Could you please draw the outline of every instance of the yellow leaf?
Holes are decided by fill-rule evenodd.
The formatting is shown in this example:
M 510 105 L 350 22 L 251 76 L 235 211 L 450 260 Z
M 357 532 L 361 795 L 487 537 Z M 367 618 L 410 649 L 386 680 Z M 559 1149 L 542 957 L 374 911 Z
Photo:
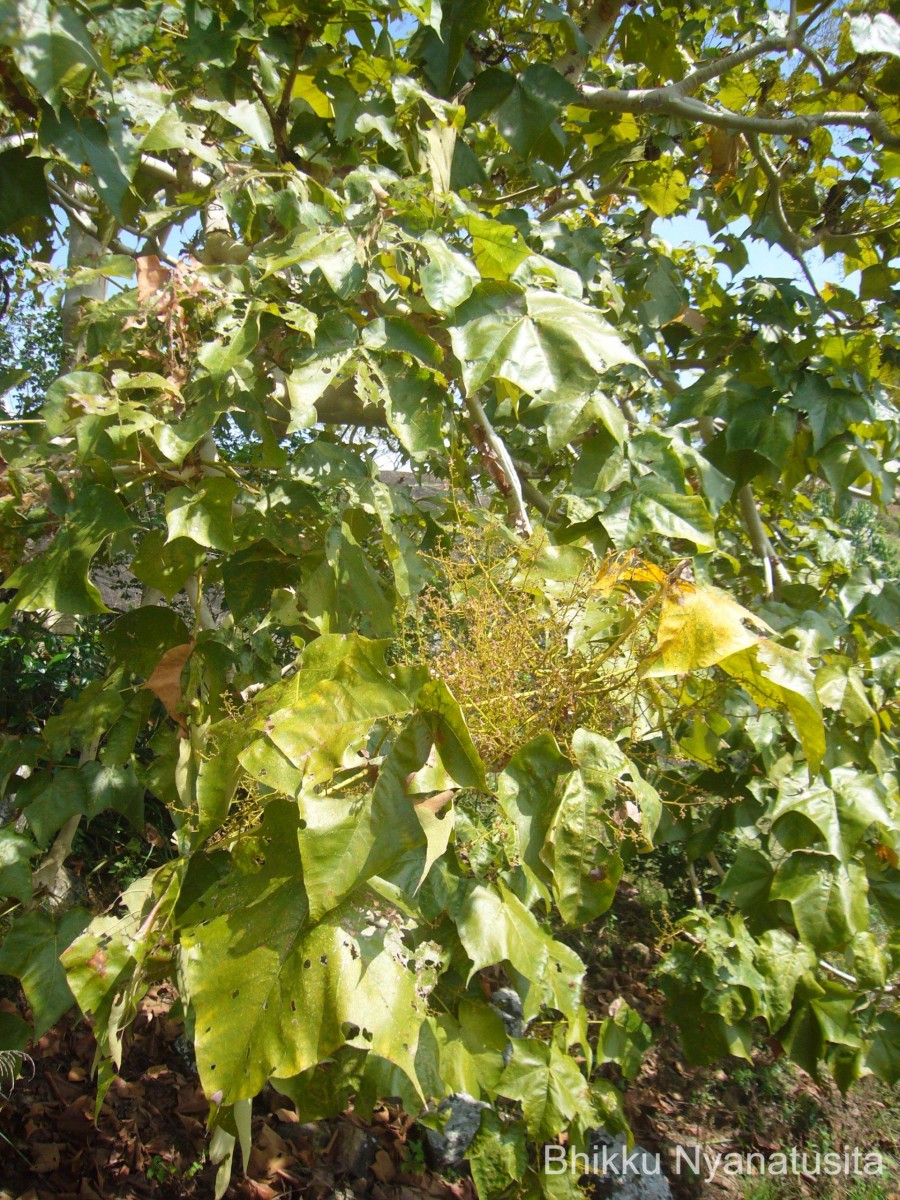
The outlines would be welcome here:
M 329 98 L 316 84 L 310 75 L 298 74 L 294 82 L 292 90 L 292 98 L 304 101 L 318 117 L 326 119 L 333 117 L 333 109 Z
M 623 584 L 647 582 L 662 586 L 667 582 L 667 575 L 661 568 L 652 563 L 637 559 L 635 555 L 630 553 L 624 557 L 612 558 L 603 563 L 595 578 L 593 589 L 603 595 L 609 595 L 619 586 Z
M 770 631 L 767 625 L 724 593 L 714 589 L 698 588 L 688 582 L 676 581 L 668 590 L 663 600 L 657 635 L 657 652 L 644 673 L 651 677 L 683 674 L 714 665 L 723 659 L 755 645 L 760 637 L 749 625 L 758 630 Z

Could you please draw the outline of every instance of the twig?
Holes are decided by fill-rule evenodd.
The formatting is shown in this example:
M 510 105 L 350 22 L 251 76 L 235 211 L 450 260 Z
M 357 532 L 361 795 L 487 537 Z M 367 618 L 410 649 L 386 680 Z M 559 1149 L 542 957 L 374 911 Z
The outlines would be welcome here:
M 696 907 L 701 910 L 705 907 L 696 871 L 692 862 L 688 859 L 687 864 L 687 871 L 691 886 Z

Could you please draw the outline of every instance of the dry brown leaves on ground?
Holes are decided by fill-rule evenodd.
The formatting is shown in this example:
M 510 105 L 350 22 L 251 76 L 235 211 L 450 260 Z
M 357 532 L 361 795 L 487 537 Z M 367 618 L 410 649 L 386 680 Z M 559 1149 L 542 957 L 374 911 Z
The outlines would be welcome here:
M 0 1200 L 189 1200 L 213 1195 L 215 1168 L 206 1161 L 208 1106 L 196 1075 L 178 1051 L 183 1026 L 168 1015 L 175 996 L 162 986 L 151 991 L 137 1016 L 120 1075 L 113 1080 L 95 1123 L 93 1119 L 96 1091 L 91 1072 L 96 1045 L 88 1023 L 66 1017 L 30 1049 L 35 1071 L 26 1070 L 11 1092 L 0 1099 Z M 237 1159 L 229 1200 L 272 1200 L 280 1196 L 319 1200 L 336 1196 L 377 1200 L 476 1200 L 470 1179 L 449 1182 L 413 1166 L 422 1159 L 409 1145 L 409 1118 L 394 1108 L 380 1107 L 367 1124 L 350 1113 L 331 1121 L 302 1125 L 288 1101 L 268 1089 L 254 1104 L 253 1145 L 245 1176 Z M 12 1012 L 11 1001 L 0 1002 Z

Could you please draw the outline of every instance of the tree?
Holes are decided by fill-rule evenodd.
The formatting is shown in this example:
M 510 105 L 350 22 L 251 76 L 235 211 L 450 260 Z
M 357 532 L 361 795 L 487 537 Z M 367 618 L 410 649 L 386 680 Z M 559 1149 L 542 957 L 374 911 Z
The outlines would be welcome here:
M 655 847 L 677 847 L 697 901 L 673 939 L 659 976 L 689 1053 L 742 1054 L 765 1031 L 809 1072 L 827 1067 L 844 1087 L 867 1071 L 898 1079 L 896 993 L 898 895 L 896 582 L 855 557 L 843 520 L 860 496 L 875 506 L 891 498 L 897 459 L 895 348 L 898 22 L 879 6 L 671 4 L 328 3 L 295 8 L 264 0 L 120 4 L 0 3 L 0 216 L 7 231 L 31 245 L 53 225 L 71 241 L 65 322 L 70 368 L 47 389 L 42 425 L 12 426 L 4 440 L 9 520 L 21 534 L 2 619 L 48 610 L 87 619 L 109 613 L 91 574 L 104 560 L 143 586 L 143 602 L 108 623 L 109 672 L 3 754 L 8 789 L 25 824 L 0 828 L 0 884 L 11 919 L 0 967 L 23 981 L 38 1034 L 74 1000 L 97 1020 L 101 1095 L 121 1059 L 123 1031 L 150 981 L 174 977 L 190 1017 L 224 1178 L 253 1097 L 269 1077 L 311 1117 L 398 1094 L 411 1113 L 457 1089 L 497 1102 L 471 1152 L 481 1195 L 578 1195 L 574 1179 L 539 1174 L 530 1144 L 623 1122 L 617 1091 L 592 1070 L 648 1031 L 627 1007 L 589 1034 L 580 960 L 563 933 L 597 920 Z M 112 806 L 139 823 L 146 791 L 170 806 L 174 857 L 124 894 L 120 915 L 47 915 L 38 902 L 68 854 L 77 824 Z M 509 1043 L 477 974 L 500 964 L 536 1027 Z M 747 231 L 793 257 L 797 279 L 753 279 Z M 697 244 L 673 250 L 658 224 L 675 215 L 693 218 Z M 816 283 L 812 254 L 851 273 L 845 282 Z M 385 480 L 391 455 L 408 468 Z

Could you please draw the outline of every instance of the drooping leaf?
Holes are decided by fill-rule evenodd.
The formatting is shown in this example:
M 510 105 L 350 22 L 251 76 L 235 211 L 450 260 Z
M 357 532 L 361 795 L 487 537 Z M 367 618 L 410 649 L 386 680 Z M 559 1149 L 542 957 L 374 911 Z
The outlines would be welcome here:
M 0 827 L 0 897 L 12 897 L 27 905 L 32 899 L 32 876 L 30 864 L 31 857 L 37 853 L 38 847 L 27 837 L 7 827 Z
M 192 1004 L 196 1012 L 197 1054 L 201 1078 L 207 1093 L 221 1092 L 225 1104 L 256 1094 L 270 1074 L 289 1077 L 315 1066 L 345 1043 L 348 1027 L 356 1027 L 371 1050 L 411 1073 L 425 1004 L 413 970 L 407 965 L 398 938 L 389 931 L 369 938 L 353 932 L 354 918 L 351 910 L 335 910 L 319 923 L 312 922 L 303 883 L 298 843 L 299 819 L 294 803 L 274 800 L 266 808 L 256 855 L 264 862 L 248 864 L 249 870 L 233 870 L 224 885 L 194 907 L 200 921 L 183 932 L 182 941 Z M 401 1008 L 407 1015 L 402 1027 L 392 1019 Z
M 23 3 L 6 0 L 0 9 L 0 40 L 12 49 L 18 67 L 35 89 L 38 95 L 57 108 L 65 89 L 87 79 L 95 71 L 105 80 L 109 80 L 85 26 L 74 10 L 67 6 L 55 6 L 48 0 L 27 0 Z
M 720 661 L 719 665 L 745 688 L 756 702 L 764 706 L 785 705 L 792 716 L 812 774 L 818 770 L 826 749 L 825 731 L 820 703 L 816 693 L 814 679 L 803 656 L 768 639 L 761 639 L 756 645 Z
M 846 865 L 831 855 L 814 851 L 794 850 L 776 870 L 771 887 L 771 897 L 789 902 L 800 939 L 821 953 L 846 945 L 854 935 L 867 927 L 869 914 L 864 872 L 856 862 Z
M 676 580 L 666 588 L 662 602 L 657 633 L 657 653 L 646 670 L 647 675 L 658 677 L 673 674 L 683 674 L 710 666 L 757 643 L 760 636 L 752 630 L 770 630 L 766 624 L 726 594 L 715 589 L 699 588 L 688 582 Z
M 473 964 L 471 974 L 484 967 L 506 961 L 529 983 L 523 1003 L 526 1019 L 536 1015 L 543 1003 L 555 1007 L 570 1017 L 574 1016 L 580 1001 L 583 966 L 575 953 L 552 938 L 523 904 L 500 883 L 499 891 L 476 884 L 468 891 L 455 918 L 460 938 Z

